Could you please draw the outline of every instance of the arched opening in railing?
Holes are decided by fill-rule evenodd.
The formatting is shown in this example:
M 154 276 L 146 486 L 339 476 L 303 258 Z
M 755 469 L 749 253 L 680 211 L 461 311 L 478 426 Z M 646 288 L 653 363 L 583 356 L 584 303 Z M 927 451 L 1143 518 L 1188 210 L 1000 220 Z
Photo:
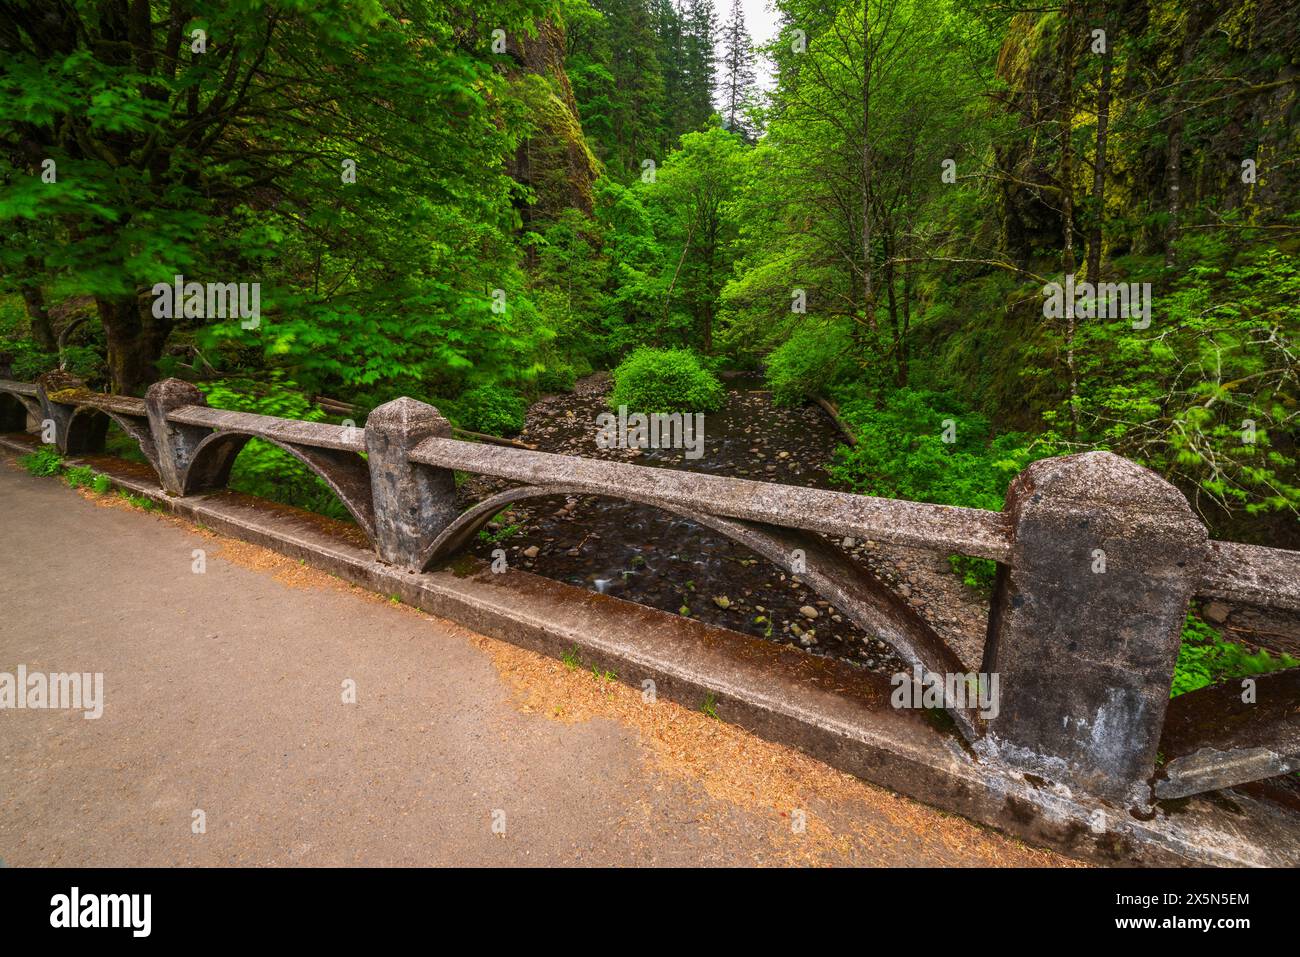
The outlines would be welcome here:
M 39 427 L 41 415 L 39 402 L 34 398 L 6 390 L 0 389 L 0 432 L 27 432 L 29 418 Z
M 255 464 L 241 476 L 236 464 L 242 453 L 250 457 L 265 457 L 272 448 L 289 456 L 305 469 L 307 476 L 321 482 L 319 500 L 304 500 L 296 504 L 313 506 L 310 510 L 331 516 L 331 503 L 336 503 L 362 530 L 371 542 L 375 537 L 375 521 L 369 472 L 364 459 L 354 452 L 285 442 L 270 437 L 232 429 L 223 429 L 206 436 L 196 447 L 183 477 L 183 494 L 188 495 L 228 487 L 233 475 L 237 479 L 236 486 L 257 481 Z M 340 513 L 330 517 L 345 517 Z
M 123 414 L 89 405 L 77 406 L 70 416 L 67 425 L 69 447 L 86 450 L 102 449 L 107 453 L 129 461 L 133 460 L 146 463 L 159 475 L 157 453 L 147 418 Z

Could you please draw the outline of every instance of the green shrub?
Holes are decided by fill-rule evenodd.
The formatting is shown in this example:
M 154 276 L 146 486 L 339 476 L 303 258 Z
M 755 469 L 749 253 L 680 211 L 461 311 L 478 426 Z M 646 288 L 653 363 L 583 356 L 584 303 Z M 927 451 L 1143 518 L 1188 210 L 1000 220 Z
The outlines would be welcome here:
M 1000 511 L 1008 484 L 1029 462 L 1054 453 L 1050 441 L 1032 440 L 1022 433 L 1006 433 L 992 438 L 989 420 L 944 394 L 904 388 L 888 393 L 881 404 L 869 399 L 852 399 L 841 406 L 841 415 L 857 439 L 857 446 L 839 446 L 829 472 L 835 480 L 861 494 Z M 954 437 L 954 442 L 945 442 L 945 433 Z
M 54 446 L 48 445 L 43 445 L 35 451 L 18 459 L 20 466 L 33 475 L 40 476 L 49 476 L 58 474 L 63 466 L 62 456 Z
M 3 351 L 10 364 L 12 378 L 17 381 L 28 382 L 34 381 L 39 375 L 58 368 L 58 357 L 56 353 L 40 351 L 31 340 L 17 340 L 3 343 Z
M 483 433 L 501 436 L 520 432 L 524 426 L 527 402 L 516 393 L 497 385 L 481 385 L 464 393 L 456 403 L 460 418 L 465 428 Z
M 637 349 L 613 371 L 614 387 L 609 401 L 612 407 L 626 406 L 630 411 L 642 413 L 706 412 L 721 409 L 725 396 L 725 389 L 717 377 L 707 369 L 696 354 L 687 349 L 658 349 L 643 347 Z
M 65 347 L 62 357 L 63 368 L 70 373 L 87 382 L 95 381 L 102 378 L 106 372 L 106 365 L 103 358 L 94 347 L 70 345 Z
M 996 562 L 966 555 L 950 555 L 948 559 L 950 566 L 955 573 L 962 578 L 964 584 L 986 596 L 991 594 L 996 574 Z
M 1170 695 L 1174 697 L 1218 682 L 1298 666 L 1300 662 L 1285 653 L 1275 659 L 1266 649 L 1252 654 L 1243 646 L 1224 640 L 1220 632 L 1198 618 L 1188 614 L 1184 627 Z
M 1033 440 L 1021 433 L 1007 433 L 994 437 L 987 419 L 946 394 L 903 388 L 888 393 L 881 404 L 866 398 L 849 398 L 841 407 L 842 417 L 857 440 L 857 446 L 839 446 L 829 470 L 832 478 L 854 491 L 875 496 L 1001 511 L 1008 483 L 1032 460 L 1049 456 L 1054 451 L 1050 439 Z M 954 554 L 948 558 L 951 566 L 968 586 L 986 594 L 991 590 L 997 566 L 993 561 Z
M 548 394 L 572 392 L 577 378 L 576 370 L 569 363 L 556 362 L 549 365 L 538 374 L 536 382 L 539 391 Z
M 60 368 L 60 357 L 58 353 L 41 351 L 34 342 L 26 338 L 0 339 L 0 366 L 7 363 L 10 367 L 10 377 L 18 381 L 31 382 L 42 374 Z M 65 348 L 62 358 L 64 369 L 84 381 L 91 382 L 102 379 L 106 367 L 101 354 L 94 347 L 71 345 Z
M 152 511 L 157 507 L 155 502 L 146 496 L 133 494 L 125 490 L 119 490 L 120 497 L 133 507 L 146 511 Z
M 766 379 L 776 405 L 799 405 L 811 398 L 824 393 L 827 388 L 848 366 L 846 358 L 850 339 L 842 324 L 822 323 L 811 320 L 798 329 L 789 339 L 770 354 L 767 360 Z
M 93 482 L 96 476 L 94 470 L 86 466 L 75 466 L 67 469 L 64 475 L 64 479 L 71 488 L 78 488 L 90 486 Z
M 105 474 L 100 473 L 95 475 L 91 483 L 91 486 L 94 492 L 101 495 L 106 494 L 112 489 L 112 480 Z

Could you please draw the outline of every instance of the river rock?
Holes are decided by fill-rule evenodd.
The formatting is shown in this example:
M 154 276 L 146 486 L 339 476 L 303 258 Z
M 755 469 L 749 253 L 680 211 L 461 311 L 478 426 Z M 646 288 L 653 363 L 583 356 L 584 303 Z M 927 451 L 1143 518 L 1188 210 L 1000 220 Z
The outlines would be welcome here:
M 799 610 L 803 616 L 809 619 L 816 619 L 820 614 L 817 609 L 810 605 L 803 605 Z
M 1201 614 L 1204 619 L 1214 624 L 1222 624 L 1226 621 L 1230 614 L 1230 608 L 1217 600 L 1204 605 L 1201 610 Z

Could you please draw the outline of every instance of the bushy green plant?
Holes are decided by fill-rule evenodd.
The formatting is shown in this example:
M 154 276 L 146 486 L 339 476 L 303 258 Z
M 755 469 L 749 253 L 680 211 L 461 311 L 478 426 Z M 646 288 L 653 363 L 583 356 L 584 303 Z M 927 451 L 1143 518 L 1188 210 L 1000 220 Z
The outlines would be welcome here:
M 518 433 L 524 426 L 527 403 L 521 396 L 499 385 L 485 384 L 465 392 L 455 404 L 462 426 L 471 430 L 493 435 L 504 435 Z
M 870 399 L 851 399 L 841 406 L 842 416 L 857 439 L 857 446 L 840 446 L 829 471 L 835 480 L 862 494 L 1000 511 L 1008 484 L 1029 462 L 1054 454 L 1052 443 L 1011 432 L 992 437 L 988 420 L 945 394 L 904 388 L 889 393 L 880 403 Z
M 18 459 L 20 466 L 33 475 L 40 476 L 49 476 L 58 474 L 63 466 L 63 460 L 61 455 L 55 447 L 48 445 L 43 445 L 30 454 L 22 456 Z
M 705 412 L 721 409 L 725 396 L 725 389 L 717 377 L 707 369 L 696 354 L 687 349 L 659 349 L 644 347 L 637 349 L 613 371 L 614 386 L 609 403 L 614 409 L 625 405 L 631 411 L 641 413 Z
M 766 379 L 776 405 L 797 405 L 824 392 L 845 368 L 850 338 L 841 324 L 816 322 L 811 320 L 798 329 L 791 337 L 768 356 Z
M 133 507 L 146 511 L 153 511 L 157 506 L 153 500 L 145 496 L 132 493 L 124 490 L 119 490 L 119 494 L 123 500 Z
M 1153 327 L 1139 332 L 1127 321 L 1082 323 L 1076 348 L 1080 366 L 1080 419 L 1086 438 L 1147 465 L 1199 498 L 1248 515 L 1282 512 L 1300 513 L 1300 463 L 1295 453 L 1296 401 L 1295 329 L 1300 328 L 1300 256 L 1272 249 L 1229 259 L 1225 255 L 1189 267 L 1169 279 L 1170 291 L 1152 303 Z M 1066 424 L 1071 416 L 1067 406 L 1047 420 Z
M 551 361 L 538 375 L 536 381 L 538 390 L 543 393 L 567 393 L 572 392 L 577 378 L 576 372 L 573 366 L 567 363 L 558 361 Z
M 104 359 L 94 347 L 70 345 L 64 348 L 61 359 L 62 366 L 65 370 L 86 382 L 97 381 L 103 377 L 106 369 Z
M 1300 662 L 1285 653 L 1276 659 L 1264 648 L 1253 654 L 1242 646 L 1224 639 L 1221 633 L 1199 618 L 1188 615 L 1181 636 L 1181 643 L 1170 694 L 1174 697 L 1218 682 L 1298 666 Z
M 100 473 L 95 475 L 91 482 L 91 487 L 95 493 L 102 495 L 108 493 L 112 487 L 112 480 L 106 474 Z
M 996 562 L 967 555 L 951 555 L 948 559 L 950 566 L 954 572 L 961 577 L 965 585 L 983 594 L 987 595 L 991 593 L 996 573 Z
M 64 479 L 70 487 L 75 489 L 90 486 L 93 482 L 96 476 L 95 471 L 87 466 L 75 466 L 67 469 L 64 475 Z
M 841 407 L 842 416 L 857 440 L 856 446 L 840 446 L 830 469 L 832 478 L 861 494 L 999 511 L 1002 507 L 1009 482 L 1031 461 L 1051 455 L 1055 451 L 1050 438 L 1034 440 L 1018 432 L 992 436 L 989 421 L 946 394 L 900 388 L 887 394 L 882 403 L 868 398 L 849 398 Z M 992 561 L 954 554 L 948 561 L 968 586 L 985 593 L 991 589 L 997 567 Z
M 58 368 L 58 355 L 52 352 L 41 352 L 31 340 L 15 340 L 4 343 L 2 351 L 7 355 L 13 379 L 25 382 L 34 381 L 39 375 Z

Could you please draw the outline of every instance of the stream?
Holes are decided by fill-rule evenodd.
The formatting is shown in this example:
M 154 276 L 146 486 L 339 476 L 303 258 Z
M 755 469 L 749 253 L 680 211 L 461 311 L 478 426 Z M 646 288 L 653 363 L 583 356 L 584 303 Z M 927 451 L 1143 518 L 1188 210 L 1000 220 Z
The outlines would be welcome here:
M 510 565 L 549 578 L 846 661 L 887 674 L 904 669 L 887 644 L 861 630 L 798 578 L 708 528 L 650 507 L 597 495 L 540 498 L 509 507 L 494 518 L 469 549 L 487 561 L 494 549 L 505 548 Z M 683 449 L 600 449 L 597 444 L 597 416 L 607 411 L 608 377 L 596 375 L 580 381 L 572 394 L 544 397 L 530 408 L 521 439 L 543 451 L 818 488 L 835 488 L 825 468 L 844 436 L 816 404 L 793 409 L 776 407 L 756 374 L 730 378 L 724 408 L 705 417 L 703 457 L 688 460 Z M 982 642 L 987 605 L 961 583 L 942 557 L 845 538 L 828 540 L 875 570 L 969 658 Z M 513 484 L 473 475 L 459 489 L 467 506 Z

